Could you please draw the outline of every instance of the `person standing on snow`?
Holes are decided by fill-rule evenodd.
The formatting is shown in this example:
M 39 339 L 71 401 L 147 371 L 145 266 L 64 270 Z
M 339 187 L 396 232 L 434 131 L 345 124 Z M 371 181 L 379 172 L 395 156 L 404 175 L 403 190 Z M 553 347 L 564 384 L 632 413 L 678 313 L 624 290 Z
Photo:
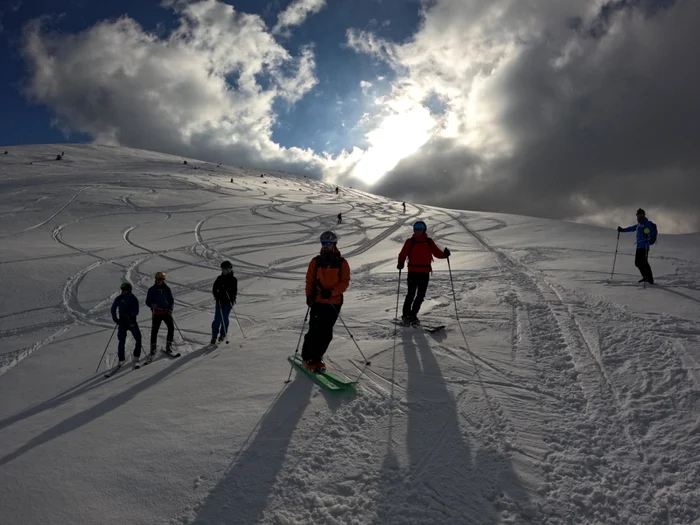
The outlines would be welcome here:
M 342 224 L 342 213 L 339 213 L 337 216 L 337 224 Z
M 138 365 L 141 353 L 142 339 L 141 333 L 137 321 L 137 317 L 139 313 L 139 305 L 138 301 L 132 292 L 132 286 L 130 282 L 125 282 L 120 285 L 121 294 L 115 298 L 111 308 L 112 318 L 118 326 L 117 334 L 118 344 L 118 357 L 119 361 L 118 365 L 121 366 L 126 362 L 125 353 L 125 344 L 127 331 L 131 332 L 135 340 L 135 347 L 133 353 L 133 362 L 135 366 Z
M 636 231 L 636 242 L 635 265 L 639 270 L 642 277 L 638 282 L 646 282 L 650 284 L 654 284 L 654 280 L 651 268 L 648 262 L 648 253 L 651 245 L 655 243 L 658 232 L 656 225 L 646 217 L 645 212 L 641 207 L 636 211 L 637 224 L 624 228 L 617 226 L 617 232 L 629 232 Z
M 331 231 L 326 231 L 320 235 L 321 249 L 320 254 L 311 260 L 307 270 L 306 279 L 306 302 L 310 310 L 309 330 L 305 336 L 302 351 L 302 358 L 305 368 L 314 371 L 321 371 L 326 369 L 323 357 L 333 337 L 333 330 L 343 303 L 343 294 L 348 288 L 350 281 L 350 267 L 337 248 L 337 235 Z
M 212 293 L 216 301 L 215 317 L 212 323 L 212 333 L 211 344 L 216 344 L 218 335 L 218 342 L 224 341 L 229 328 L 229 315 L 236 300 L 237 294 L 237 280 L 233 273 L 233 268 L 231 262 L 225 261 L 221 263 L 221 274 L 215 281 L 212 289 Z
M 406 206 L 405 202 L 402 202 L 403 212 L 404 214 L 406 211 Z
M 174 304 L 174 299 L 171 290 L 165 282 L 165 273 L 160 271 L 155 273 L 155 284 L 147 291 L 146 305 L 152 310 L 152 321 L 150 343 L 150 351 L 149 358 L 151 359 L 155 356 L 157 347 L 157 336 L 161 323 L 165 323 L 167 328 L 166 345 L 165 351 L 171 353 L 174 335 L 174 323 L 172 315 Z
M 414 225 L 414 232 L 412 237 L 405 241 L 404 245 L 398 257 L 397 269 L 402 270 L 406 259 L 408 258 L 408 273 L 407 277 L 408 291 L 403 306 L 401 321 L 404 325 L 420 325 L 417 315 L 424 300 L 432 270 L 431 264 L 433 256 L 441 259 L 449 257 L 451 253 L 447 247 L 443 250 L 439 249 L 433 240 L 427 236 L 427 227 L 424 221 L 419 220 Z

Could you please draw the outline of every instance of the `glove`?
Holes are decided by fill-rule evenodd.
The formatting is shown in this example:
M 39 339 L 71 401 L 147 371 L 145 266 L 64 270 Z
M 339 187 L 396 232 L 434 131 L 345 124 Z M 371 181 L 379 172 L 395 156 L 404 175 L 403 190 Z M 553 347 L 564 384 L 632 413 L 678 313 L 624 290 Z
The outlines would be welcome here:
M 446 258 L 449 258 L 451 254 L 451 253 L 447 247 L 445 247 L 443 251 Z
M 322 289 L 322 290 L 320 294 L 323 299 L 330 299 L 332 294 L 330 289 Z
M 623 228 L 619 226 L 618 225 L 617 230 L 618 232 L 622 232 Z
M 115 324 L 119 324 L 119 319 L 115 317 L 113 317 L 113 320 Z
M 314 298 L 314 296 L 310 295 L 308 296 L 307 297 L 306 302 L 307 306 L 312 307 L 315 301 Z
M 404 264 L 403 262 L 399 262 L 397 265 L 397 269 L 400 270 L 402 270 L 404 268 Z

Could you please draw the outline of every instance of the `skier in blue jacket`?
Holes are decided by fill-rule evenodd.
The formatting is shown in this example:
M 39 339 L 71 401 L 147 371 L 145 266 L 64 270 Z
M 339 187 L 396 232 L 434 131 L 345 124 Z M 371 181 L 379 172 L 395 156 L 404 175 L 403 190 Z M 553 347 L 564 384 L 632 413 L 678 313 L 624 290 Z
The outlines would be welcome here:
M 654 280 L 651 268 L 648 262 L 648 253 L 651 245 L 655 242 L 657 234 L 657 227 L 653 222 L 646 218 L 645 212 L 641 207 L 636 212 L 637 224 L 624 228 L 618 226 L 618 232 L 629 232 L 636 231 L 636 242 L 635 265 L 639 270 L 642 276 L 639 282 L 646 282 L 653 285 Z
M 132 292 L 132 286 L 130 282 L 125 282 L 120 286 L 121 294 L 115 298 L 111 308 L 111 312 L 113 320 L 118 326 L 117 336 L 118 338 L 118 357 L 120 366 L 124 364 L 125 360 L 125 344 L 127 331 L 131 331 L 136 343 L 133 353 L 133 362 L 137 366 L 141 353 L 141 345 L 142 339 L 139 327 L 137 323 L 137 318 L 139 311 L 139 305 L 138 301 Z
M 152 311 L 152 320 L 150 344 L 150 352 L 146 362 L 150 362 L 156 354 L 157 344 L 157 336 L 161 323 L 165 323 L 167 328 L 166 345 L 165 353 L 171 353 L 174 335 L 174 323 L 172 315 L 174 304 L 174 299 L 171 290 L 165 282 L 166 276 L 164 272 L 160 271 L 155 273 L 155 284 L 149 288 L 147 293 L 146 304 Z

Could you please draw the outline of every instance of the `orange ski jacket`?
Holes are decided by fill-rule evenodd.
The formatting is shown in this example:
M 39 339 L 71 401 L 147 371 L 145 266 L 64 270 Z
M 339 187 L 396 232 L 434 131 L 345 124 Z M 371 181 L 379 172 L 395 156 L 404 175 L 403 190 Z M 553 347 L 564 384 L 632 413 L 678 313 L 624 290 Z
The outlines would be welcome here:
M 308 267 L 306 277 L 306 297 L 313 297 L 315 302 L 338 305 L 343 303 L 343 294 L 349 286 L 350 280 L 350 270 L 349 265 L 336 248 L 334 251 L 329 253 L 322 253 L 312 259 Z M 331 295 L 330 299 L 325 299 L 321 297 L 321 290 L 326 289 L 331 291 Z
M 445 258 L 444 252 L 438 248 L 434 241 L 425 234 L 418 235 L 414 234 L 411 238 L 407 239 L 398 257 L 398 263 L 403 264 L 408 257 L 408 272 L 427 273 L 432 271 L 432 266 L 433 256 L 441 259 Z

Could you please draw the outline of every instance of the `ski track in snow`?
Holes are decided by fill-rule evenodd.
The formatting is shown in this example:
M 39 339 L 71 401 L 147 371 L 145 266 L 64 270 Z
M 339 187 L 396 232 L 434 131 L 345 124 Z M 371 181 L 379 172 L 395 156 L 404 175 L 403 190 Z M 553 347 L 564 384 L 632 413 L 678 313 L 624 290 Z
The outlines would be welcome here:
M 75 191 L 79 178 L 70 179 L 71 198 L 46 220 L 18 230 L 11 224 L 65 194 L 34 195 L 0 217 L 0 237 L 20 239 L 45 228 L 60 254 L 9 256 L 0 265 L 10 271 L 45 259 L 71 268 L 46 308 L 8 307 L 0 314 L 0 340 L 9 350 L 0 355 L 0 379 L 34 354 L 39 360 L 61 336 L 80 326 L 93 326 L 102 336 L 113 327 L 109 313 L 115 283 L 95 289 L 107 276 L 131 281 L 142 303 L 155 268 L 167 270 L 176 300 L 176 320 L 184 335 L 182 361 L 173 360 L 173 374 L 155 363 L 132 374 L 128 369 L 105 382 L 69 388 L 43 404 L 0 420 L 0 431 L 42 411 L 57 398 L 63 406 L 108 387 L 118 398 L 136 374 L 170 382 L 177 392 L 179 376 L 235 354 L 236 344 L 196 350 L 208 337 L 211 307 L 210 289 L 221 259 L 232 260 L 239 282 L 238 317 L 253 349 L 276 332 L 298 339 L 301 322 L 295 312 L 273 309 L 280 303 L 303 299 L 303 276 L 321 230 L 336 228 L 336 213 L 343 212 L 339 246 L 352 267 L 352 282 L 341 316 L 372 364 L 366 367 L 340 320 L 329 353 L 329 366 L 360 382 L 354 394 L 327 394 L 302 375 L 271 398 L 244 439 L 230 443 L 226 436 L 210 436 L 223 451 L 217 470 L 202 464 L 190 490 L 163 514 L 143 517 L 143 523 L 199 524 L 230 523 L 273 524 L 566 524 L 575 523 L 675 525 L 700 523 L 699 423 L 687 423 L 700 414 L 700 323 L 697 317 L 639 315 L 605 295 L 623 287 L 618 282 L 601 282 L 596 292 L 569 285 L 563 276 L 587 271 L 537 266 L 579 252 L 585 256 L 608 256 L 604 249 L 524 247 L 496 242 L 513 226 L 508 218 L 409 204 L 404 214 L 396 202 L 346 187 L 337 197 L 332 184 L 230 168 L 194 170 L 162 161 L 165 172 L 118 170 Z M 454 318 L 454 304 L 445 261 L 437 260 L 421 318 L 448 326 L 435 335 L 385 322 L 395 316 L 396 284 L 395 255 L 417 218 L 425 219 L 437 244 L 450 247 L 459 325 Z M 651 292 L 698 304 L 697 261 L 669 255 L 658 258 L 674 266 L 677 273 Z M 7 461 L 31 453 L 32 444 L 13 444 Z M 260 306 L 271 309 L 266 322 L 244 310 Z M 21 320 L 45 310 L 46 319 L 22 327 Z M 90 223 L 100 224 L 111 244 L 92 234 Z M 107 369 L 114 359 L 114 342 L 101 367 Z M 34 343 L 14 344 L 14 338 L 30 338 L 37 333 Z M 50 225 L 59 214 L 72 214 L 59 224 Z M 213 405 L 206 409 L 225 412 L 230 408 Z M 142 321 L 145 346 L 149 327 Z M 219 388 L 235 389 L 235 380 Z M 232 315 L 230 330 L 239 330 Z M 0 477 L 6 460 L 0 457 Z

